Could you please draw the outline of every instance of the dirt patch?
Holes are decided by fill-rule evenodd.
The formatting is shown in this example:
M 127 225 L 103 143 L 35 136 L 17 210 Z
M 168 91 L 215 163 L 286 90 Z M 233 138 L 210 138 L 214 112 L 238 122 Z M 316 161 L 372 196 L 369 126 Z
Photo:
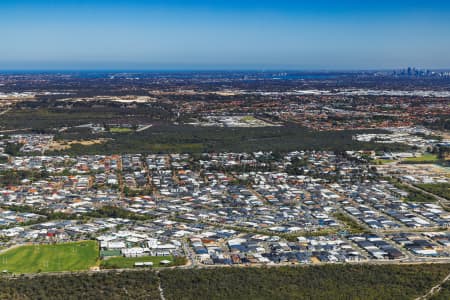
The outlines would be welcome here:
M 89 140 L 72 140 L 68 141 L 62 140 L 54 141 L 49 145 L 48 150 L 51 151 L 59 151 L 66 150 L 70 148 L 75 144 L 79 144 L 85 146 L 90 146 L 92 145 L 105 143 L 111 139 L 99 138 L 101 139 Z

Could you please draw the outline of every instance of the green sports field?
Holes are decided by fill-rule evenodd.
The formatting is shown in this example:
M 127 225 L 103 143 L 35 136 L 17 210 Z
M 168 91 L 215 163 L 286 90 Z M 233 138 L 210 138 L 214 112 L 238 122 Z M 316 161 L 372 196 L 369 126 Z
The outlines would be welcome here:
M 417 157 L 406 158 L 406 159 L 402 161 L 405 163 L 434 163 L 438 161 L 438 159 L 437 155 L 429 153 L 425 153 L 424 155 Z
M 112 133 L 129 133 L 134 131 L 130 128 L 114 127 L 112 129 L 111 127 L 109 131 Z
M 36 245 L 22 246 L 12 249 L 0 254 L 0 270 L 15 273 L 59 272 L 60 271 L 72 271 L 87 270 L 91 267 L 97 265 L 98 261 L 98 246 L 96 241 L 84 241 L 83 242 L 65 243 L 49 245 Z

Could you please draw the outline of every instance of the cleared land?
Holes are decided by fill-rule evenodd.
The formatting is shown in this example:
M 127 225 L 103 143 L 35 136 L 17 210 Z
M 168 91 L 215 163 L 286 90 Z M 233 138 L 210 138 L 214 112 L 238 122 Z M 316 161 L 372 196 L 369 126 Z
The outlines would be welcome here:
M 68 243 L 49 245 L 32 245 L 22 246 L 12 249 L 0 254 L 0 266 L 1 270 L 6 270 L 13 273 L 26 273 L 49 272 L 74 271 L 87 270 L 97 264 L 98 256 L 98 246 L 96 241 L 84 241 L 82 242 Z
M 83 140 L 79 140 L 63 141 L 65 140 L 54 141 L 50 144 L 48 150 L 51 151 L 59 151 L 66 150 L 72 147 L 72 145 L 79 144 L 77 145 L 84 146 L 90 146 L 98 144 L 102 144 L 108 142 L 109 140 L 110 139 L 99 138 L 101 139 Z

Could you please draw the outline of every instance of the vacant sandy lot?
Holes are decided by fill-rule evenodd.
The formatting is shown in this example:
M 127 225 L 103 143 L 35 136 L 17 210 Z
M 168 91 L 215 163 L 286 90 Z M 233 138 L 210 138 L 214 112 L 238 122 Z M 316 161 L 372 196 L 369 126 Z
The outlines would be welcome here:
M 48 150 L 51 151 L 59 151 L 69 149 L 72 145 L 76 144 L 80 144 L 84 146 L 90 146 L 90 145 L 106 143 L 109 139 L 99 138 L 101 139 L 89 140 L 81 140 L 61 141 L 54 141 L 49 145 Z

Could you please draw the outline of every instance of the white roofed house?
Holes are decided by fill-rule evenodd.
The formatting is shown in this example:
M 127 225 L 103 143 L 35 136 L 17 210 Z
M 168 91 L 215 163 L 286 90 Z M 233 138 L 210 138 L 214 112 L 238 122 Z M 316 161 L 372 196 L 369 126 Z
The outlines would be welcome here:
M 106 246 L 107 250 L 121 250 L 126 248 L 126 246 L 125 242 L 121 241 L 109 241 Z
M 175 245 L 171 244 L 161 244 L 157 246 L 153 253 L 155 257 L 156 256 L 170 256 L 177 248 Z
M 171 243 L 161 244 L 157 239 L 151 238 L 147 240 L 147 245 L 149 249 L 151 257 L 152 256 L 168 256 L 172 255 L 174 251 L 178 248 L 177 246 Z
M 149 254 L 149 249 L 147 248 L 135 247 L 131 247 L 133 248 L 126 248 L 121 250 L 122 255 L 126 257 L 139 257 L 144 256 Z

